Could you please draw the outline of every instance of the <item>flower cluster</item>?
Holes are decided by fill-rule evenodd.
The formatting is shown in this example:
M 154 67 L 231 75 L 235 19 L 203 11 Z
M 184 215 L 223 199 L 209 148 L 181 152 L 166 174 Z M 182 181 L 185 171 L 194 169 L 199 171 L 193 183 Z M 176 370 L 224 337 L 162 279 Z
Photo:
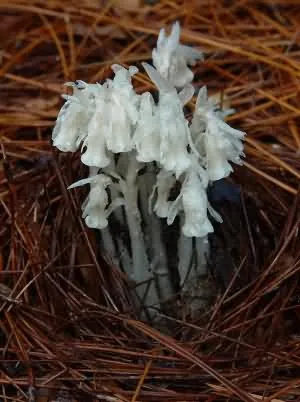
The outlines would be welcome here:
M 175 23 L 169 37 L 162 28 L 156 47 L 152 53 L 154 67 L 146 63 L 141 63 L 159 92 L 159 99 L 156 103 L 149 91 L 138 96 L 132 85 L 132 78 L 138 71 L 137 67 L 132 66 L 127 69 L 119 65 L 113 65 L 114 78 L 102 83 L 90 84 L 80 81 L 65 84 L 73 88 L 73 96 L 65 96 L 66 102 L 59 113 L 53 133 L 53 144 L 61 150 L 73 152 L 81 147 L 81 161 L 86 165 L 96 168 L 96 175 L 80 181 L 71 187 L 89 183 L 91 187 L 90 193 L 83 207 L 83 216 L 88 226 L 101 229 L 108 225 L 107 216 L 118 206 L 125 204 L 121 190 L 115 191 L 118 197 L 117 201 L 107 196 L 107 187 L 116 185 L 111 178 L 118 176 L 114 170 L 116 159 L 126 153 L 129 159 L 135 157 L 141 168 L 153 162 L 159 169 L 149 202 L 149 208 L 171 225 L 177 215 L 184 215 L 183 234 L 189 237 L 203 237 L 214 230 L 207 213 L 221 222 L 221 217 L 211 207 L 207 198 L 207 188 L 210 182 L 226 177 L 233 171 L 230 162 L 242 164 L 244 133 L 232 128 L 223 121 L 226 113 L 218 111 L 214 102 L 208 98 L 206 87 L 201 88 L 198 94 L 193 118 L 190 124 L 184 115 L 184 107 L 193 97 L 194 89 L 191 83 L 194 75 L 187 65 L 192 65 L 202 57 L 202 53 L 179 43 L 180 29 L 179 23 Z M 175 185 L 179 188 L 179 193 L 175 200 L 170 200 L 170 194 Z
M 171 34 L 167 38 L 164 28 L 160 31 L 157 43 L 157 48 L 153 49 L 152 55 L 153 63 L 163 78 L 165 78 L 172 85 L 176 87 L 183 87 L 193 80 L 193 72 L 188 67 L 188 65 L 194 65 L 197 59 L 202 59 L 202 53 L 190 47 L 180 44 L 180 26 L 178 22 L 175 22 L 172 28 Z

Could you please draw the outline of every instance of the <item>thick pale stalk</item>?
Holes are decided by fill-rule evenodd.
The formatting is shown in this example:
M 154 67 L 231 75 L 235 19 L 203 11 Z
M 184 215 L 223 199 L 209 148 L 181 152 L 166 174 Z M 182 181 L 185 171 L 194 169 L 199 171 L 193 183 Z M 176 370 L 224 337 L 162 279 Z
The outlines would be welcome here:
M 107 228 L 102 229 L 100 233 L 101 233 L 102 246 L 107 257 L 112 261 L 114 265 L 118 265 L 118 261 L 117 254 L 115 246 L 109 227 L 105 227 Z
M 191 269 L 193 253 L 193 237 L 187 237 L 180 231 L 178 242 L 178 272 L 180 279 L 180 287 L 183 287 L 187 280 Z M 180 219 L 181 227 L 183 224 L 184 216 L 181 216 Z
M 149 250 L 150 260 L 150 265 L 156 279 L 156 283 L 159 291 L 160 299 L 162 303 L 171 299 L 174 294 L 174 289 L 172 285 L 168 268 L 168 264 L 165 247 L 162 238 L 162 228 L 160 219 L 153 213 L 149 215 L 149 198 L 156 180 L 155 173 L 150 170 L 139 178 L 138 182 L 141 210 L 145 227 L 145 237 L 147 250 Z
M 138 285 L 136 289 L 138 297 L 141 299 L 142 305 L 146 306 L 154 305 L 158 305 L 159 299 L 153 278 L 153 275 L 150 271 L 150 266 L 145 246 L 144 235 L 141 228 L 141 217 L 138 205 L 138 199 L 137 176 L 139 170 L 141 166 L 134 155 L 129 155 L 128 158 L 129 162 L 126 177 L 124 182 L 120 184 L 125 200 L 125 210 L 131 245 L 132 259 L 132 280 Z
M 208 261 L 209 253 L 209 246 L 208 237 L 206 236 L 204 237 L 195 239 L 195 249 L 197 260 L 196 265 L 197 263 L 197 269 L 196 267 L 197 275 L 200 276 L 204 276 L 208 274 L 207 261 Z
M 209 245 L 207 236 L 202 238 L 195 238 L 192 245 L 192 258 L 190 262 L 190 269 L 182 287 L 182 299 L 185 305 L 185 311 L 194 318 L 195 318 L 198 312 L 207 308 L 212 299 L 213 293 L 213 289 L 209 283 L 208 277 L 207 258 L 209 250 Z M 190 238 L 191 242 L 194 239 Z M 190 250 L 189 246 L 188 250 Z

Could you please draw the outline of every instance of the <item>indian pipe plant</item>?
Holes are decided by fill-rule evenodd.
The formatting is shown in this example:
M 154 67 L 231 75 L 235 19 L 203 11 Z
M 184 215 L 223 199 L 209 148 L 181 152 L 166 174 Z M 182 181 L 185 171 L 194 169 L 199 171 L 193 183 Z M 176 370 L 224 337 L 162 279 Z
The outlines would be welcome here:
M 59 113 L 53 132 L 53 145 L 63 152 L 74 152 L 81 149 L 81 162 L 89 167 L 90 176 L 72 184 L 69 189 L 89 184 L 90 191 L 82 206 L 82 215 L 88 227 L 100 230 L 103 251 L 124 270 L 134 284 L 137 305 L 145 307 L 151 316 L 175 296 L 174 272 L 182 293 L 189 292 L 198 277 L 206 274 L 206 258 L 209 251 L 208 234 L 213 232 L 212 219 L 222 222 L 221 216 L 213 209 L 208 200 L 207 189 L 212 182 L 227 177 L 233 169 L 230 163 L 242 164 L 244 133 L 229 126 L 223 120 L 232 110 L 221 110 L 213 99 L 208 97 L 206 86 L 198 92 L 193 118 L 188 121 L 185 115 L 185 106 L 194 96 L 194 88 L 191 84 L 195 75 L 189 67 L 202 59 L 202 53 L 190 47 L 180 44 L 180 24 L 175 22 L 168 37 L 164 29 L 160 31 L 156 47 L 152 53 L 153 66 L 142 62 L 143 67 L 158 91 L 158 102 L 149 91 L 137 95 L 131 81 L 139 69 L 133 65 L 127 69 L 120 65 L 111 65 L 115 77 L 102 83 L 89 84 L 83 81 L 67 82 L 73 89 L 73 95 L 63 95 L 66 101 Z M 174 225 L 171 244 L 166 241 L 167 225 Z M 113 230 L 117 223 L 121 227 L 125 227 L 126 235 L 120 231 Z M 201 296 L 201 286 L 196 286 L 196 293 Z M 176 264 L 169 258 L 176 253 Z M 198 303 L 192 309 L 200 308 Z

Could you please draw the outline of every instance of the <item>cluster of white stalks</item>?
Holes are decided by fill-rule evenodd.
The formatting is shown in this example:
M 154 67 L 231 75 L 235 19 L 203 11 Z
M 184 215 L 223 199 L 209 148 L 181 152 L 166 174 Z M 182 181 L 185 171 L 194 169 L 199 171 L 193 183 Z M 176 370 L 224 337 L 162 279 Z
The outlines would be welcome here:
M 213 100 L 208 98 L 206 86 L 199 89 L 193 118 L 189 122 L 184 115 L 184 107 L 193 97 L 195 88 L 191 85 L 194 75 L 189 67 L 202 57 L 202 52 L 180 44 L 180 27 L 177 21 L 168 37 L 163 28 L 158 36 L 157 47 L 152 51 L 153 65 L 141 63 L 159 92 L 157 103 L 150 92 L 136 93 L 132 84 L 132 78 L 138 71 L 137 67 L 131 66 L 127 69 L 119 65 L 113 65 L 114 78 L 101 83 L 89 84 L 83 81 L 77 81 L 65 84 L 73 88 L 72 96 L 64 95 L 66 101 L 59 113 L 53 132 L 53 144 L 62 151 L 73 152 L 81 148 L 81 161 L 90 168 L 90 176 L 72 184 L 69 189 L 88 184 L 91 190 L 82 206 L 83 217 L 88 227 L 100 229 L 103 247 L 106 254 L 125 271 L 135 285 L 135 293 L 144 307 L 155 309 L 174 297 L 174 271 L 178 279 L 178 285 L 182 290 L 198 276 L 206 273 L 206 260 L 205 255 L 208 251 L 208 234 L 214 231 L 210 219 L 222 222 L 220 215 L 211 207 L 207 197 L 207 188 L 214 181 L 227 177 L 233 170 L 230 162 L 242 164 L 244 133 L 232 128 L 224 122 L 224 118 L 230 111 L 221 111 Z M 166 242 L 167 225 L 172 225 L 175 219 L 178 231 Z M 171 255 L 176 256 L 176 264 L 170 262 Z

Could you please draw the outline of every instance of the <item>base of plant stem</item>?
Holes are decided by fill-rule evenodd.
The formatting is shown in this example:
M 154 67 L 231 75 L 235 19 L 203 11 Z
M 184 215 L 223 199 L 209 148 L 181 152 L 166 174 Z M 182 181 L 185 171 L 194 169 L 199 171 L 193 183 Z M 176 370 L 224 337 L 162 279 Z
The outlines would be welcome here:
M 191 319 L 195 319 L 205 311 L 207 311 L 211 305 L 212 305 L 216 295 L 215 287 L 211 278 L 207 275 L 203 275 L 196 278 L 194 276 L 193 280 L 187 281 L 184 287 L 181 292 L 181 308 L 183 317 L 190 317 Z

